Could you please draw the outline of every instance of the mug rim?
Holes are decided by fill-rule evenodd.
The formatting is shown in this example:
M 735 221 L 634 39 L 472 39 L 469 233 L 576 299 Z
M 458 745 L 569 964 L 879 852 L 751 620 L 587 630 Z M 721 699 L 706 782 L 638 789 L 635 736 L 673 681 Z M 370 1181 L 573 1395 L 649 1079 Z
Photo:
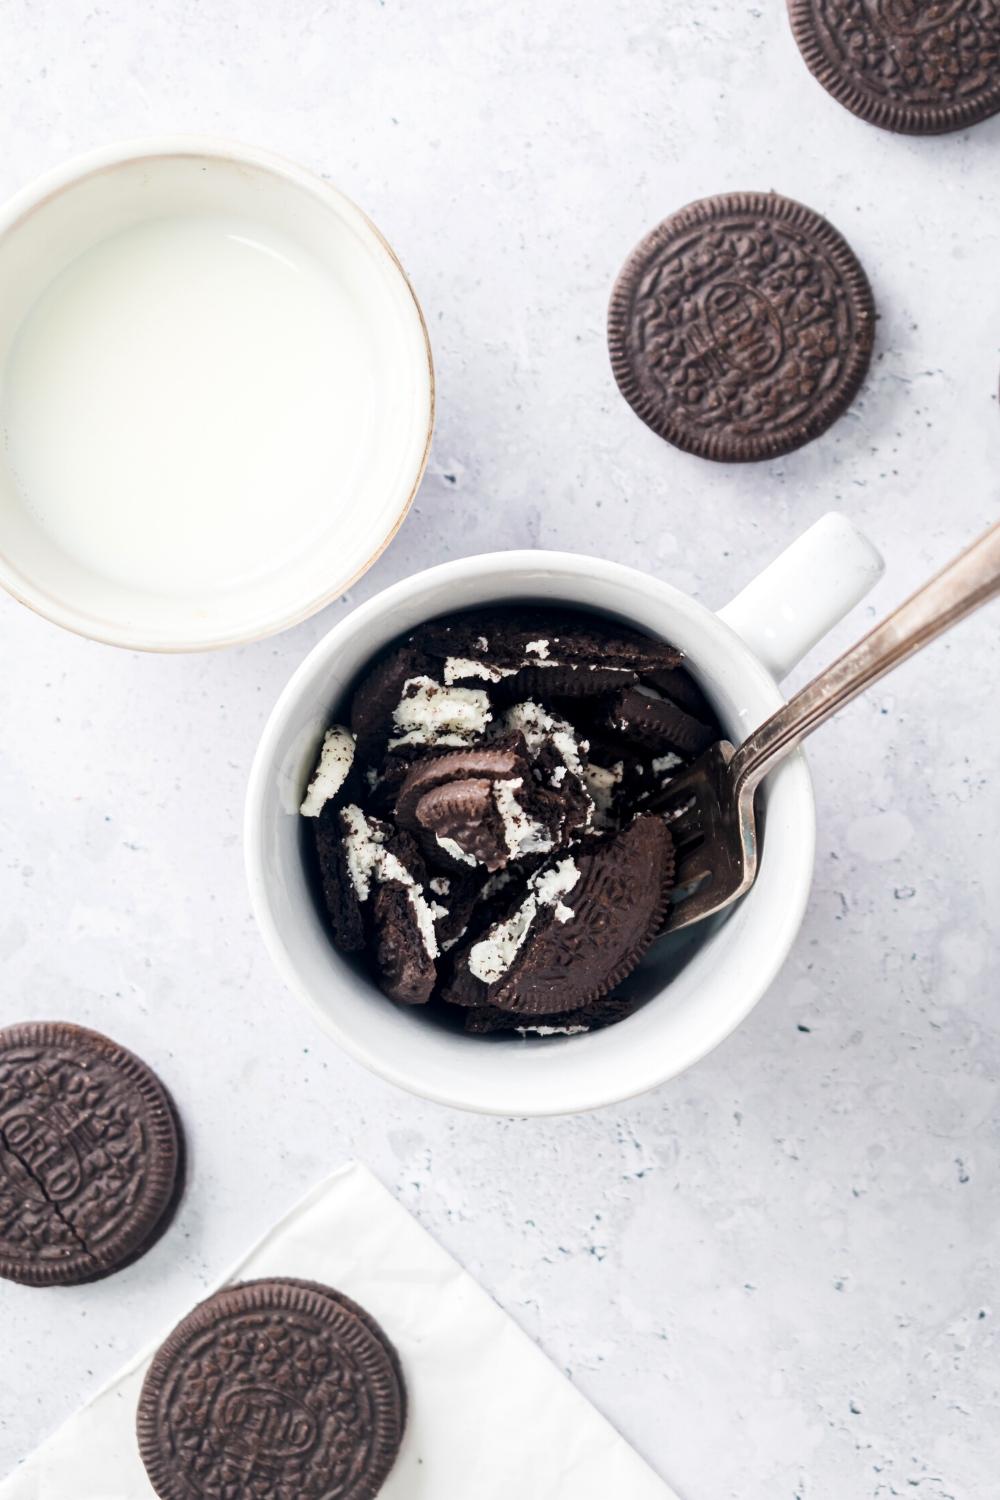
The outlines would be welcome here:
M 270 881 L 261 851 L 266 797 L 275 793 L 276 751 L 279 737 L 316 672 L 328 668 L 340 649 L 396 608 L 433 587 L 460 579 L 548 571 L 585 582 L 590 577 L 655 591 L 659 604 L 685 614 L 709 634 L 728 662 L 736 661 L 742 679 L 751 680 L 757 697 L 765 701 L 762 718 L 785 701 L 777 683 L 744 642 L 718 615 L 669 583 L 624 564 L 566 551 L 503 550 L 450 560 L 422 570 L 382 590 L 339 621 L 310 649 L 281 691 L 262 730 L 248 780 L 243 828 L 245 865 L 253 913 L 271 960 L 282 979 L 344 1051 L 374 1074 L 419 1097 L 479 1114 L 540 1117 L 584 1112 L 636 1098 L 692 1067 L 736 1030 L 767 991 L 783 965 L 801 925 L 811 891 L 816 831 L 812 783 L 804 753 L 798 749 L 771 775 L 771 797 L 780 783 L 782 796 L 799 804 L 790 823 L 794 835 L 783 853 L 795 863 L 785 872 L 786 892 L 783 901 L 772 905 L 767 946 L 758 943 L 755 977 L 725 1025 L 698 1044 L 649 1068 L 628 1082 L 616 1082 L 610 1069 L 606 1088 L 575 1090 L 572 1084 L 550 1087 L 554 1099 L 526 1106 L 522 1098 L 503 1104 L 496 1090 L 486 1102 L 469 1088 L 437 1086 L 421 1080 L 400 1055 L 392 1056 L 363 1042 L 316 996 L 302 975 L 271 908 Z M 358 979 L 331 943 L 330 958 L 343 976 Z M 754 896 L 751 890 L 719 932 L 725 931 L 745 911 Z M 369 648 L 372 656 L 401 631 L 395 629 Z M 381 998 L 373 982 L 367 981 L 374 999 Z M 655 1007 L 659 995 L 652 997 L 642 1009 Z M 558 1050 L 548 1041 L 545 1049 L 555 1057 Z M 718 934 L 712 933 L 705 947 L 712 946 Z M 762 852 L 761 871 L 768 855 Z
M 436 379 L 427 321 L 415 290 L 395 250 L 371 218 L 352 199 L 320 175 L 283 154 L 221 135 L 197 133 L 168 133 L 109 142 L 73 156 L 40 173 L 0 203 L 0 240 L 33 213 L 40 211 L 68 189 L 90 177 L 132 162 L 181 157 L 202 158 L 259 168 L 323 201 L 373 247 L 387 273 L 397 278 L 416 316 L 422 349 L 419 378 L 427 380 L 427 415 L 422 451 L 387 531 L 372 542 L 369 554 L 349 577 L 316 597 L 236 630 L 221 630 L 199 637 L 165 639 L 133 626 L 111 626 L 79 607 L 55 597 L 47 588 L 26 577 L 0 544 L 0 586 L 15 600 L 54 625 L 102 644 L 154 654 L 195 653 L 254 643 L 300 624 L 344 595 L 370 569 L 395 538 L 411 510 L 428 464 L 436 414 Z

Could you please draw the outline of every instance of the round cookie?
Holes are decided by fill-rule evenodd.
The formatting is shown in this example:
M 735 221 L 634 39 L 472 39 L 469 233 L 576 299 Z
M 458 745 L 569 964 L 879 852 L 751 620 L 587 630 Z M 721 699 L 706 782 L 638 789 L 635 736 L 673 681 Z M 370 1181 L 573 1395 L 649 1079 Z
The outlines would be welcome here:
M 155 1356 L 143 1384 L 137 1415 L 138 1447 L 152 1487 L 165 1500 L 341 1500 L 375 1500 L 396 1459 L 406 1419 L 404 1390 L 395 1352 L 373 1320 L 327 1289 L 286 1280 L 248 1282 L 222 1291 L 198 1306 L 180 1323 Z
M 866 274 L 843 237 L 819 213 L 773 193 L 738 193 L 696 201 L 661 223 L 636 247 L 617 279 L 609 305 L 608 332 L 612 368 L 621 391 L 643 421 L 667 441 L 692 454 L 723 462 L 759 461 L 786 454 L 820 435 L 847 410 L 868 371 L 874 338 L 875 308 Z
M 101 1278 L 132 1262 L 151 1247 L 170 1222 L 183 1182 L 183 1137 L 169 1094 L 150 1069 L 132 1053 L 98 1033 L 67 1023 L 27 1023 L 0 1030 L 0 1276 L 32 1286 L 79 1284 Z
M 864 121 L 898 133 L 930 135 L 965 129 L 1000 111 L 1000 4 L 993 0 L 822 0 L 789 0 L 789 13 L 794 37 L 812 74 L 836 100 Z

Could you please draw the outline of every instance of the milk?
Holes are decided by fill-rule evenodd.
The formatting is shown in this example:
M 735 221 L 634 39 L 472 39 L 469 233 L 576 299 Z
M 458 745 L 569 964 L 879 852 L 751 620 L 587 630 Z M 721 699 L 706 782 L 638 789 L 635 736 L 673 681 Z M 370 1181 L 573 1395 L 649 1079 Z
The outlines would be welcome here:
M 294 243 L 269 228 L 221 213 L 158 218 L 106 239 L 71 264 L 45 291 L 21 323 L 7 360 L 0 399 L 0 441 L 21 502 L 64 551 L 89 568 L 116 581 L 179 596 L 236 585 L 275 570 L 338 524 L 337 505 L 349 506 L 353 477 L 372 433 L 372 373 L 362 326 L 352 308 L 350 289 Z

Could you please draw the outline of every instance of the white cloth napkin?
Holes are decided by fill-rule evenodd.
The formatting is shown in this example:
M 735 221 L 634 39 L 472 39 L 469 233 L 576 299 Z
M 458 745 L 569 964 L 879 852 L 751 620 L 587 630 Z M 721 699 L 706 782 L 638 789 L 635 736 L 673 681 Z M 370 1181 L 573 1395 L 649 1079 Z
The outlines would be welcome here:
M 402 1450 L 379 1500 L 582 1500 L 678 1500 L 670 1490 L 459 1265 L 443 1251 L 363 1166 L 353 1163 L 322 1182 L 237 1265 L 228 1281 L 280 1275 L 316 1280 L 341 1289 L 373 1313 L 398 1349 L 407 1381 L 410 1411 Z M 138 1455 L 134 1433 L 136 1403 L 144 1375 L 157 1344 L 137 1355 L 124 1370 L 0 1486 L 0 1500 L 156 1500 Z

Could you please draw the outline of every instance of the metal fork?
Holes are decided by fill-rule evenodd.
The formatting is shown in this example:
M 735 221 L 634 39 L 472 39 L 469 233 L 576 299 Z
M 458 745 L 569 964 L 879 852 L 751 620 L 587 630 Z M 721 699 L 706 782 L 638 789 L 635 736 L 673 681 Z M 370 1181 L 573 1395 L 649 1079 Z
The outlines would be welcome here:
M 804 739 L 862 691 L 1000 592 L 1000 521 L 770 717 L 737 748 L 727 741 L 716 742 L 685 772 L 672 780 L 650 808 L 664 815 L 672 828 L 677 856 L 677 880 L 665 931 L 674 931 L 704 919 L 733 903 L 751 887 L 757 874 L 759 846 L 755 793 L 762 779 Z

